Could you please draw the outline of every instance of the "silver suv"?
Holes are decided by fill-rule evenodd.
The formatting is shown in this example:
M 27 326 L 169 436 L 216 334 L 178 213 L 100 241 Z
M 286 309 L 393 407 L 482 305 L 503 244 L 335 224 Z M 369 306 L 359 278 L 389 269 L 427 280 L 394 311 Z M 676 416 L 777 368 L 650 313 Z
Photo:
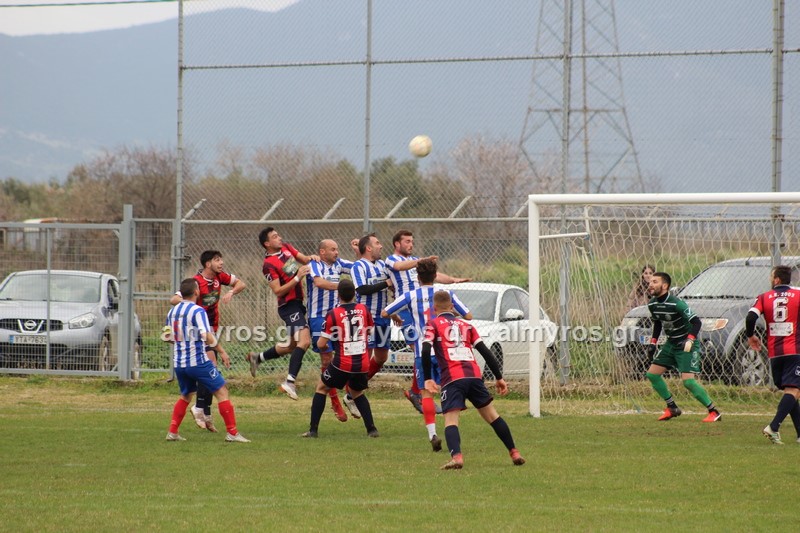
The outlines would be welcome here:
M 45 368 L 48 344 L 50 349 L 50 368 L 109 371 L 117 366 L 116 343 L 118 326 L 119 282 L 114 276 L 101 273 L 65 270 L 32 270 L 12 273 L 0 285 L 0 365 L 7 368 Z M 137 317 L 135 321 L 136 354 L 139 350 L 140 324 Z

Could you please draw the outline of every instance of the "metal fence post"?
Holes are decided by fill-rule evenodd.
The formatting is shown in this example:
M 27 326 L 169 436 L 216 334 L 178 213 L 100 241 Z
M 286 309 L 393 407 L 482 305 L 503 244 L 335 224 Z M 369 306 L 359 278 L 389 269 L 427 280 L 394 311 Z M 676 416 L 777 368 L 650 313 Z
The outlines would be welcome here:
M 135 284 L 135 269 L 134 264 L 135 252 L 134 248 L 135 240 L 135 225 L 133 219 L 133 206 L 126 203 L 123 208 L 123 217 L 119 233 L 119 263 L 120 275 L 119 280 L 120 284 L 119 315 L 119 335 L 117 347 L 117 356 L 119 376 L 120 380 L 130 380 L 133 363 L 133 346 L 135 331 L 135 320 L 133 300 L 133 292 Z

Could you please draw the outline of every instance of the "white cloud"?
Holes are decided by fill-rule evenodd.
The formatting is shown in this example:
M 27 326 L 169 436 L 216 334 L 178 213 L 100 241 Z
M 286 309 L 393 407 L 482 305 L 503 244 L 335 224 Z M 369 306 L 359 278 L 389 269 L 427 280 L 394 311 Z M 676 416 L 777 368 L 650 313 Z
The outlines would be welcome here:
M 174 19 L 178 17 L 178 2 L 167 2 L 147 3 L 135 4 L 80 6 L 30 7 L 16 7 L 0 8 L 0 33 L 12 36 L 70 33 L 80 33 L 122 28 Z M 240 7 L 263 11 L 278 11 L 298 1 L 297 0 L 194 0 L 190 2 L 184 2 L 184 15 Z M 21 4 L 32 5 L 46 3 L 70 3 L 76 0 L 1 0 L 0 5 L 14 5 Z

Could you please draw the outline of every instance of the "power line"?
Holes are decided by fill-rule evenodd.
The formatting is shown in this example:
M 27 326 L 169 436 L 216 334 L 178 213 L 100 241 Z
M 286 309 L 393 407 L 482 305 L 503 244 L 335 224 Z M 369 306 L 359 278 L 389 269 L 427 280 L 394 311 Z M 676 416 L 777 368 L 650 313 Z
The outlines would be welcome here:
M 63 7 L 86 6 L 105 5 L 128 4 L 166 3 L 174 3 L 179 0 L 120 0 L 118 1 L 81 2 L 57 3 L 23 4 L 0 4 L 0 8 L 17 8 L 40 7 Z

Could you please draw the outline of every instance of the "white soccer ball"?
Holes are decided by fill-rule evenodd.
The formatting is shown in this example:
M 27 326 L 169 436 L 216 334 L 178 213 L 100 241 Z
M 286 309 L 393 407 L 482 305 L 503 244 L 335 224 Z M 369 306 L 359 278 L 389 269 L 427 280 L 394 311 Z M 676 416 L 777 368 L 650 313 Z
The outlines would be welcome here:
M 432 146 L 432 140 L 426 135 L 417 135 L 409 142 L 409 151 L 416 157 L 421 158 L 427 156 L 431 152 Z

